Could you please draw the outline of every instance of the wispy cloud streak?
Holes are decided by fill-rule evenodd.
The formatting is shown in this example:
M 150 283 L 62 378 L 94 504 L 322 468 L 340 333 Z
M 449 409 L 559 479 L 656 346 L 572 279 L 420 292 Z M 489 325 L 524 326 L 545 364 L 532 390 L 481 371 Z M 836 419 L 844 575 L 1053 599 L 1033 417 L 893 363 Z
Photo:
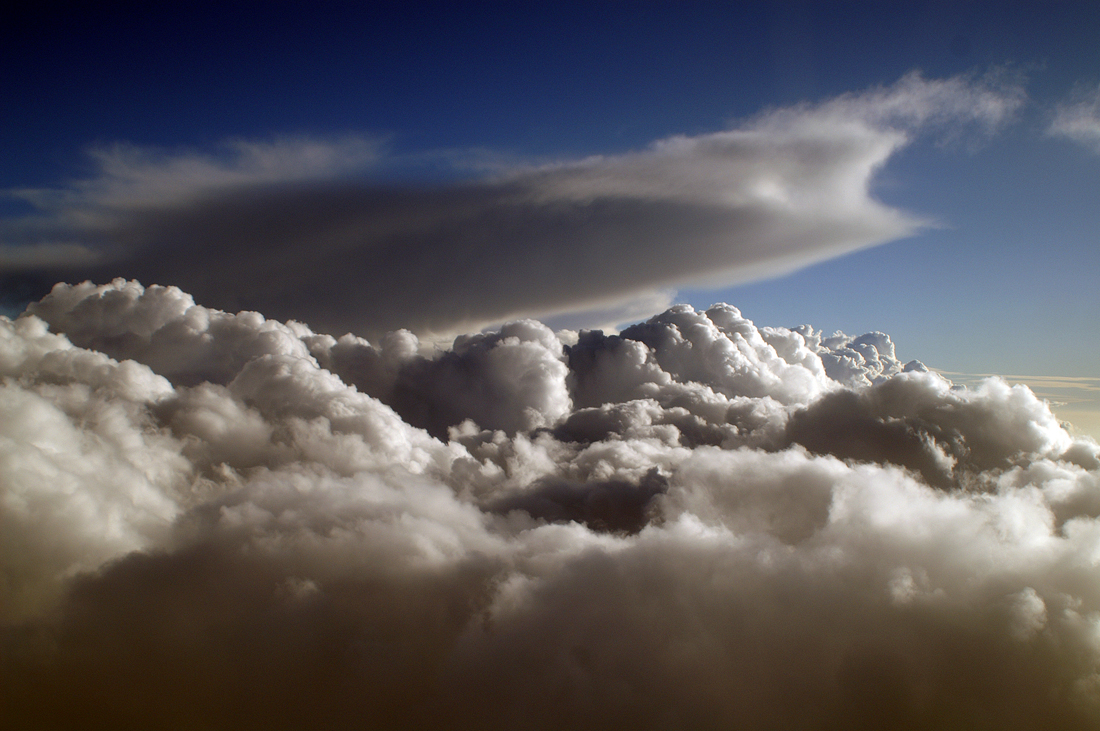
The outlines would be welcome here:
M 1067 138 L 1088 148 L 1100 155 L 1100 87 L 1093 89 L 1078 89 L 1071 99 L 1058 106 L 1053 120 L 1048 129 L 1050 135 Z

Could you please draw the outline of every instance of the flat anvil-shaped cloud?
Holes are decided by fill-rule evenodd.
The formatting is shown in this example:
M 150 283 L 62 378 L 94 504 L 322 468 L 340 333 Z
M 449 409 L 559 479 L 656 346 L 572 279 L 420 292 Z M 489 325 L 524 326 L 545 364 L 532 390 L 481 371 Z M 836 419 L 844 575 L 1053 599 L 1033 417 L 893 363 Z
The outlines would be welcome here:
M 37 197 L 56 239 L 87 244 L 100 260 L 56 272 L 52 279 L 107 281 L 117 276 L 180 286 L 210 305 L 232 310 L 253 309 L 278 317 L 304 320 L 331 331 L 353 331 L 369 336 L 402 327 L 421 332 L 458 332 L 513 317 L 620 308 L 682 285 L 722 285 L 787 272 L 822 259 L 907 236 L 924 222 L 874 200 L 869 191 L 875 173 L 922 128 L 978 125 L 988 129 L 1003 123 L 1023 101 L 1020 88 L 964 78 L 928 81 L 913 73 L 889 87 L 765 113 L 725 132 L 661 140 L 641 151 L 508 170 L 478 181 L 420 187 L 368 184 L 347 174 L 378 163 L 377 147 L 355 138 L 331 143 L 291 139 L 268 145 L 236 143 L 229 161 L 195 155 L 157 158 L 128 147 L 99 153 L 102 175 L 61 194 Z M 44 261 L 60 251 L 43 247 L 37 253 Z

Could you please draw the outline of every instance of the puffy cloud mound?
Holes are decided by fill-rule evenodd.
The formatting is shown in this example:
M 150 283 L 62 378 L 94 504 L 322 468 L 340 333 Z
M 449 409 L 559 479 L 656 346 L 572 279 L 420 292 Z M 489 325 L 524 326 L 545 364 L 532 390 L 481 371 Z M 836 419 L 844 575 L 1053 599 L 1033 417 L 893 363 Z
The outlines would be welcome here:
M 614 336 L 591 330 L 566 337 L 525 319 L 433 349 L 405 330 L 372 341 L 316 333 L 304 324 L 206 308 L 178 289 L 117 280 L 107 285 L 58 285 L 22 317 L 0 322 L 0 688 L 6 728 L 137 727 L 279 728 L 357 726 L 395 728 L 1093 728 L 1100 719 L 1100 446 L 1068 434 L 1030 391 L 992 379 L 975 389 L 956 388 L 915 361 L 903 366 L 885 334 L 823 336 L 810 328 L 759 327 L 727 304 L 699 312 L 680 305 Z

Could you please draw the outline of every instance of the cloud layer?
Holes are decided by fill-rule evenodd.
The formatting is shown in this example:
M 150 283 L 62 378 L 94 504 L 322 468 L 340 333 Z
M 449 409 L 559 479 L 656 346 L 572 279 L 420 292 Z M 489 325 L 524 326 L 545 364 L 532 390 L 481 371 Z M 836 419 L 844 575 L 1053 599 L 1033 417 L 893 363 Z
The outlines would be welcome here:
M 1030 390 L 996 380 L 959 390 L 915 361 L 901 364 L 887 335 L 825 336 L 811 329 L 760 328 L 728 304 L 700 312 L 681 305 L 612 337 L 600 332 L 556 333 L 534 320 L 518 320 L 435 353 L 406 330 L 370 342 L 351 335 L 336 339 L 302 325 L 206 308 L 181 290 L 117 280 L 108 285 L 61 285 L 18 320 L 0 319 L 0 691 L 9 725 L 254 728 L 348 725 L 394 728 L 1089 728 L 1100 722 L 1100 446 L 1068 434 Z
M 912 73 L 889 87 L 764 113 L 724 132 L 659 140 L 643 151 L 499 171 L 492 177 L 440 186 L 365 183 L 364 173 L 385 164 L 377 144 L 354 137 L 329 143 L 290 139 L 268 144 L 235 142 L 225 156 L 156 154 L 126 146 L 96 152 L 100 174 L 62 191 L 21 191 L 43 211 L 38 217 L 5 222 L 4 236 L 8 244 L 36 244 L 38 270 L 49 269 L 48 278 L 108 280 L 118 275 L 180 286 L 210 305 L 230 310 L 255 309 L 281 319 L 296 318 L 334 332 L 352 331 L 373 337 L 404 326 L 418 332 L 461 332 L 510 318 L 595 310 L 617 310 L 682 285 L 717 285 L 783 273 L 820 260 L 908 235 L 924 222 L 876 201 L 869 191 L 875 172 L 917 135 L 930 130 L 950 136 L 965 128 L 994 129 L 1008 120 L 1024 99 L 1020 87 L 991 78 L 929 80 Z M 2 269 L 28 274 L 28 249 L 9 245 L 0 252 Z M 68 270 L 55 264 L 76 245 L 82 255 Z

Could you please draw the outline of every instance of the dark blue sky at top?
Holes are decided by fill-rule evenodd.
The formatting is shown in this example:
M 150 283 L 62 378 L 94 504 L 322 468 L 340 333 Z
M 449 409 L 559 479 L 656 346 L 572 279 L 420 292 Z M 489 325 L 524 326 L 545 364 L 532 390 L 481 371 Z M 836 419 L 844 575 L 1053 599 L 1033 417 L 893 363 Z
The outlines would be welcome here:
M 114 143 L 207 149 L 226 139 L 352 133 L 383 137 L 401 161 L 422 152 L 481 148 L 521 158 L 563 158 L 636 149 L 668 135 L 710 133 L 761 110 L 892 83 L 915 68 L 934 78 L 1004 65 L 1027 76 L 1032 104 L 1012 128 L 977 149 L 916 145 L 899 154 L 880 175 L 875 193 L 886 202 L 944 222 L 945 228 L 812 267 L 789 277 L 723 291 L 681 294 L 697 306 L 726 298 L 762 324 L 888 331 L 902 344 L 902 354 L 946 367 L 994 370 L 988 361 L 998 356 L 1006 369 L 1092 375 L 1100 355 L 1095 294 L 1082 297 L 1100 268 L 1097 239 L 1100 160 L 1068 142 L 1042 137 L 1050 108 L 1078 85 L 1100 83 L 1100 2 L 678 3 L 595 2 L 591 3 L 327 3 L 315 8 L 298 3 L 136 4 L 98 8 L 49 3 L 5 13 L 0 48 L 0 188 L 54 186 L 90 173 L 88 146 Z M 1021 331 L 1047 338 L 1044 351 L 1083 332 L 1088 336 L 1064 362 L 1022 358 L 1010 336 Z M 440 166 L 386 170 L 399 176 L 463 174 Z M 987 342 L 975 344 L 972 328 L 988 330 Z M 7 200 L 2 212 L 13 213 L 19 205 Z
M 710 132 L 768 105 L 780 106 L 891 82 L 915 67 L 934 77 L 1009 62 L 1026 69 L 1039 87 L 1066 87 L 1090 66 L 1100 74 L 1100 4 L 818 3 L 677 4 L 600 2 L 539 4 L 505 3 L 326 4 L 310 10 L 297 3 L 88 7 L 46 6 L 10 17 L 2 54 L 0 131 L 8 149 L 0 174 L 11 183 L 51 182 L 70 171 L 85 144 L 120 140 L 149 145 L 211 144 L 229 136 L 357 131 L 391 136 L 398 150 L 485 146 L 526 155 L 607 152 L 638 147 L 667 134 Z

